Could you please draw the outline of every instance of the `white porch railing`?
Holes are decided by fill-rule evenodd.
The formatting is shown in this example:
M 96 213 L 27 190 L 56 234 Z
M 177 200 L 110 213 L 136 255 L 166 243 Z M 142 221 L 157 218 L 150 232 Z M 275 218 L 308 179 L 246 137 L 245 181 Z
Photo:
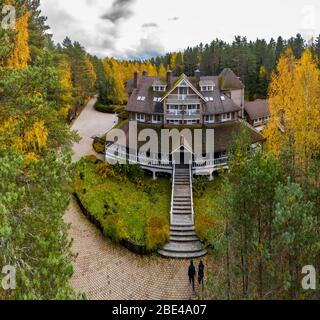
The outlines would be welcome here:
M 191 202 L 192 218 L 192 223 L 194 226 L 195 220 L 194 208 L 193 197 L 193 181 L 192 168 L 189 167 L 189 171 L 190 185 L 190 192 Z
M 113 164 L 118 162 L 123 163 L 129 162 L 131 164 L 139 164 L 145 167 L 164 169 L 168 170 L 172 170 L 173 166 L 172 162 L 168 156 L 164 156 L 160 159 L 155 157 L 147 157 L 145 153 L 133 154 L 129 154 L 124 148 L 114 145 L 110 145 L 106 147 L 105 160 Z M 224 167 L 228 165 L 228 157 L 223 157 L 209 160 L 201 159 L 193 161 L 192 166 L 192 170 L 201 169 L 208 169 Z
M 173 224 L 173 205 L 174 201 L 175 187 L 175 173 L 176 169 L 174 164 L 173 166 L 172 183 L 172 190 L 171 201 L 170 218 L 170 224 Z

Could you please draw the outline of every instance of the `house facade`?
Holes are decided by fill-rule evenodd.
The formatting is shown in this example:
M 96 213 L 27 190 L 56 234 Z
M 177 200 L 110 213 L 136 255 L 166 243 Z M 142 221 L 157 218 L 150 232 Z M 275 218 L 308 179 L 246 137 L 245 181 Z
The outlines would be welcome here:
M 244 107 L 244 85 L 230 69 L 226 69 L 218 76 L 201 76 L 200 71 L 196 71 L 194 77 L 188 77 L 183 74 L 179 77 L 174 77 L 172 72 L 168 71 L 166 81 L 162 80 L 157 77 L 149 77 L 145 71 L 140 78 L 136 71 L 133 80 L 128 82 L 126 90 L 129 96 L 127 110 L 130 115 L 130 120 L 149 125 L 168 126 L 184 126 L 209 125 L 236 121 L 243 117 Z
M 214 154 L 210 160 L 199 160 L 197 156 L 192 155 L 192 174 L 197 175 L 208 175 L 212 180 L 214 172 L 222 168 L 227 168 L 227 153 L 241 125 L 245 124 L 250 130 L 252 137 L 252 142 L 256 143 L 264 139 L 255 128 L 244 120 L 245 110 L 244 94 L 245 86 L 230 68 L 226 68 L 218 76 L 202 76 L 199 70 L 195 71 L 194 76 L 190 77 L 183 74 L 178 77 L 173 76 L 172 71 L 168 71 L 165 79 L 148 75 L 145 70 L 141 75 L 136 71 L 131 80 L 127 82 L 126 89 L 128 96 L 128 103 L 126 109 L 129 116 L 129 122 L 123 125 L 122 129 L 126 134 L 126 142 L 120 153 L 127 161 L 130 156 L 130 162 L 142 164 L 143 168 L 152 172 L 155 179 L 158 172 L 166 172 L 172 174 L 172 170 L 174 157 L 173 153 L 182 148 L 193 151 L 192 142 L 185 137 L 185 145 L 191 146 L 186 148 L 181 144 L 177 146 L 173 144 L 167 155 L 154 154 L 150 155 L 140 153 L 136 150 L 129 150 L 130 139 L 135 137 L 130 137 L 129 123 L 136 122 L 138 127 L 137 136 L 142 129 L 154 129 L 160 133 L 161 129 L 177 129 L 181 131 L 185 129 L 203 129 L 203 150 L 207 147 L 205 132 L 209 129 L 214 129 L 214 137 L 209 141 L 214 147 Z M 106 158 L 115 162 L 117 160 L 111 147 L 106 154 Z M 161 146 L 162 142 L 160 138 L 158 150 L 162 150 Z

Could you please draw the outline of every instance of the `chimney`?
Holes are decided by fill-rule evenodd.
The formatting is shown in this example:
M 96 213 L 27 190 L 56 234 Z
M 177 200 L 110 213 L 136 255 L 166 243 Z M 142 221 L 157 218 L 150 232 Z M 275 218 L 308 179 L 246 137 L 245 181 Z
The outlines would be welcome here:
M 133 85 L 134 89 L 137 89 L 138 87 L 138 79 L 139 73 L 140 72 L 136 71 L 134 73 L 134 81 Z
M 142 73 L 142 76 L 147 76 L 148 74 L 148 73 L 145 69 Z
M 173 73 L 170 69 L 167 73 L 167 83 L 169 89 L 173 84 Z
M 201 73 L 199 69 L 198 68 L 195 72 L 195 76 L 197 84 L 198 85 L 200 81 Z

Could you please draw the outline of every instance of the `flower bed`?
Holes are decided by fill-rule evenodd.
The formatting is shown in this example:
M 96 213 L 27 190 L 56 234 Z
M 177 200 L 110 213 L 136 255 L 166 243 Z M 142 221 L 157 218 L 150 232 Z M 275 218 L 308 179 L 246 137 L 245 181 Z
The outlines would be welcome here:
M 89 219 L 99 227 L 106 236 L 116 242 L 121 243 L 128 248 L 135 247 L 139 253 L 145 253 L 154 251 L 169 240 L 169 221 L 171 189 L 170 180 L 165 178 L 159 178 L 156 182 L 142 174 L 139 168 L 132 166 L 117 166 L 113 167 L 106 164 L 95 161 L 92 156 L 81 160 L 77 165 L 76 175 L 77 174 L 74 186 L 74 190 Z

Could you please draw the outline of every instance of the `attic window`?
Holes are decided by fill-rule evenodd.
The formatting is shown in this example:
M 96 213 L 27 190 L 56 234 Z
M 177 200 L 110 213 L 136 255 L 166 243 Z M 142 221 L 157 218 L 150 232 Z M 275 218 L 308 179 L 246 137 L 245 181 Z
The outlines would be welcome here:
M 187 83 L 184 81 L 182 81 L 179 85 L 179 87 L 188 87 Z
M 165 92 L 166 90 L 166 85 L 156 85 L 154 86 L 153 87 L 153 91 L 156 92 Z
M 213 91 L 214 90 L 214 86 L 201 86 L 201 91 Z

